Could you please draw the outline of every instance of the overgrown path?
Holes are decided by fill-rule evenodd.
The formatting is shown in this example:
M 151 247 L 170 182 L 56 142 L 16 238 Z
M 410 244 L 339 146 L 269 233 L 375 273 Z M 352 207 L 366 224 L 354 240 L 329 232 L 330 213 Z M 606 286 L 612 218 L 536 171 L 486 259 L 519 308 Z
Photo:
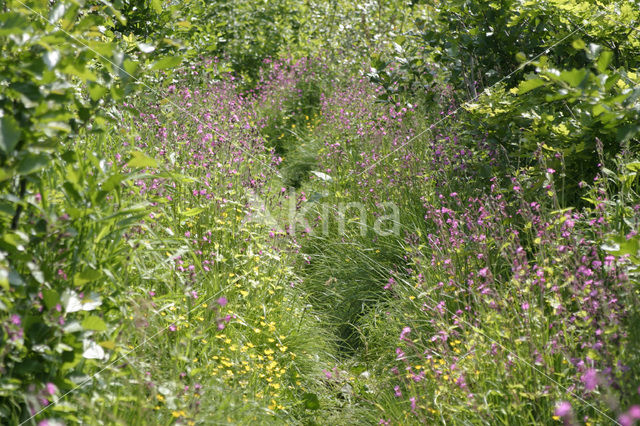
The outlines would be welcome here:
M 592 240 L 607 231 L 596 210 L 561 210 L 551 178 L 555 172 L 542 158 L 536 166 L 546 171 L 545 200 L 530 200 L 521 190 L 535 191 L 537 183 L 517 175 L 500 176 L 502 155 L 487 141 L 463 142 L 456 115 L 441 123 L 439 111 L 427 111 L 440 126 L 434 130 L 412 104 L 379 103 L 380 89 L 369 81 L 338 75 L 328 83 L 323 64 L 304 60 L 297 62 L 276 62 L 266 69 L 255 91 L 246 94 L 226 76 L 212 85 L 168 87 L 168 98 L 145 105 L 129 124 L 133 145 L 161 161 L 135 183 L 133 193 L 150 201 L 154 209 L 136 236 L 147 249 L 134 259 L 144 293 L 136 303 L 145 322 L 149 307 L 156 311 L 149 322 L 169 331 L 152 342 L 153 352 L 134 360 L 142 372 L 146 364 L 156 387 L 157 411 L 188 422 L 207 419 L 233 423 L 249 417 L 258 421 L 343 424 L 400 422 L 419 423 L 465 418 L 473 422 L 525 423 L 537 419 L 554 420 L 558 402 L 569 393 L 587 418 L 609 418 L 602 400 L 589 399 L 574 388 L 575 377 L 591 389 L 595 367 L 585 368 L 567 354 L 577 350 L 571 333 L 582 336 L 579 351 L 605 361 L 604 348 L 621 338 L 616 334 L 586 336 L 559 325 L 575 322 L 574 307 L 560 308 L 559 299 L 582 300 L 586 317 L 606 318 L 610 327 L 629 319 L 614 309 L 630 297 L 627 284 L 611 285 L 627 278 L 612 257 L 603 260 Z M 437 105 L 449 112 L 457 110 L 456 100 L 444 93 Z M 517 401 L 511 411 L 495 411 L 507 395 Z M 132 345 L 143 340 L 145 332 L 130 337 Z M 563 284 L 568 276 L 579 277 L 570 288 Z M 145 156 L 137 165 L 134 158 L 127 165 L 147 167 Z M 167 282 L 161 290 L 156 285 L 163 273 Z M 495 367 L 496 356 L 504 361 L 505 369 Z

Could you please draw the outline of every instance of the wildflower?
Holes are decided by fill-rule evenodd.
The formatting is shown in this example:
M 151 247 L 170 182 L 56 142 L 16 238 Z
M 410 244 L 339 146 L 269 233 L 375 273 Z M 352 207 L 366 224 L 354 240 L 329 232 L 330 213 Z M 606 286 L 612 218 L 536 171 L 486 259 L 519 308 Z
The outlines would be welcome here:
M 619 424 L 623 426 L 632 426 L 634 423 L 634 421 L 629 414 L 626 413 L 619 416 L 618 419 Z
M 48 395 L 53 395 L 57 392 L 57 388 L 53 383 L 49 382 L 45 384 L 45 389 Z
M 402 393 L 399 386 L 397 384 L 394 388 L 394 392 L 395 396 L 399 398 L 402 397 Z
M 225 297 L 220 297 L 217 301 L 218 304 L 222 307 L 226 306 L 228 301 L 227 300 Z
M 582 375 L 581 380 L 584 384 L 586 389 L 590 391 L 594 390 L 596 388 L 598 380 L 597 379 L 597 371 L 594 369 L 589 369 Z
M 561 401 L 558 405 L 555 410 L 554 414 L 559 417 L 562 418 L 566 417 L 566 416 L 570 415 L 572 408 L 570 403 L 566 401 Z
M 388 290 L 389 289 L 395 284 L 395 280 L 391 277 L 392 278 L 389 278 L 388 282 L 383 288 L 384 290 Z
M 406 335 L 410 333 L 411 332 L 411 328 L 409 327 L 404 327 L 400 335 L 400 340 L 404 340 L 406 339 Z
M 11 323 L 17 326 L 20 326 L 21 324 L 21 320 L 20 316 L 16 314 L 12 314 L 11 317 Z
M 176 328 L 175 324 L 172 324 L 169 326 L 169 330 L 173 332 L 177 330 L 177 326 Z

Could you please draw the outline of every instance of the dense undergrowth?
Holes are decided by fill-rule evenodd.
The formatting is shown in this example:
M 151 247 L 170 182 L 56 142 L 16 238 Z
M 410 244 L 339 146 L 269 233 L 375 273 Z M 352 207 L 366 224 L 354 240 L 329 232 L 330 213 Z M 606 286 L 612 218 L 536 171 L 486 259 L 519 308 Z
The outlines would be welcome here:
M 0 17 L 0 107 L 0 418 L 2 424 L 614 424 L 631 425 L 640 419 L 639 161 L 638 8 L 633 3 L 559 0 L 541 2 L 479 1 L 330 3 L 281 0 L 262 4 L 189 1 L 181 5 L 150 2 L 7 2 Z

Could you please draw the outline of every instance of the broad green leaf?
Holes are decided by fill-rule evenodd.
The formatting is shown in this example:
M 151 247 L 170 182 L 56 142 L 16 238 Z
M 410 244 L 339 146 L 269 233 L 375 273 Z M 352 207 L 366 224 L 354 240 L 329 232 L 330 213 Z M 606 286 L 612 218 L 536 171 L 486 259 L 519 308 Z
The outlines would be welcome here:
M 632 163 L 626 164 L 626 168 L 630 171 L 635 172 L 640 172 L 640 162 L 634 162 Z
M 155 159 L 149 157 L 140 151 L 134 151 L 132 154 L 132 159 L 127 163 L 128 167 L 135 168 L 141 168 L 156 167 L 159 165 Z
M 152 70 L 160 70 L 177 67 L 182 61 L 182 57 L 176 56 L 167 56 L 155 62 L 151 67 Z
M 536 79 L 531 79 L 522 81 L 519 85 L 518 88 L 518 94 L 523 94 L 535 89 L 539 87 L 544 85 L 545 83 L 542 79 L 538 78 L 534 78 Z
M 163 10 L 162 9 L 162 1 L 160 0 L 151 0 L 151 4 L 154 10 L 157 14 L 161 14 Z
M 120 185 L 126 178 L 127 177 L 121 174 L 117 173 L 113 175 L 112 175 L 104 182 L 102 186 L 103 190 L 108 192 L 114 189 Z
M 91 98 L 93 101 L 97 101 L 103 97 L 105 93 L 107 93 L 108 89 L 104 86 L 99 84 L 90 84 L 88 88 L 89 94 Z
M 23 175 L 27 175 L 38 171 L 45 167 L 49 162 L 49 157 L 44 154 L 27 154 L 19 163 L 17 169 L 18 173 Z
M 577 50 L 581 50 L 585 48 L 586 47 L 586 43 L 581 39 L 577 39 L 572 42 L 572 44 L 573 48 Z
M 610 50 L 605 50 L 600 54 L 596 63 L 596 67 L 599 72 L 602 73 L 606 70 L 609 65 L 610 64 L 613 57 L 613 52 L 609 51 Z
M 23 33 L 30 23 L 27 20 L 23 15 L 16 13 L 4 13 L 0 15 L 0 36 L 5 36 L 13 34 L 18 34 Z
M 56 307 L 56 306 L 60 301 L 60 297 L 58 293 L 54 290 L 52 289 L 46 289 L 42 291 L 44 303 L 47 308 L 48 309 L 52 309 Z
M 107 326 L 103 319 L 95 315 L 91 315 L 84 319 L 81 324 L 84 329 L 86 330 L 103 331 L 107 330 Z
M 116 343 L 113 341 L 101 341 L 103 342 L 99 342 L 99 345 L 106 349 L 110 350 L 114 350 L 116 346 Z
M 574 87 L 578 87 L 585 78 L 588 72 L 587 70 L 583 69 L 575 69 L 568 71 L 564 71 L 559 75 L 560 80 L 567 82 L 570 86 Z
M 21 135 L 21 131 L 19 125 L 13 117 L 5 116 L 0 119 L 0 149 L 3 153 L 8 154 L 14 149 L 20 139 Z
M 640 132 L 640 125 L 636 124 L 628 125 L 620 127 L 617 132 L 617 141 L 622 142 L 634 137 Z
M 96 280 L 102 276 L 102 272 L 99 270 L 89 268 L 81 272 L 75 274 L 73 279 L 74 285 L 78 286 L 82 286 L 85 284 Z
M 66 73 L 79 78 L 84 82 L 89 81 L 97 81 L 97 77 L 95 73 L 94 73 L 83 64 L 76 64 L 72 63 L 64 67 L 63 71 Z
M 601 104 L 597 104 L 593 106 L 592 111 L 593 116 L 597 116 L 601 114 L 606 111 L 606 108 Z

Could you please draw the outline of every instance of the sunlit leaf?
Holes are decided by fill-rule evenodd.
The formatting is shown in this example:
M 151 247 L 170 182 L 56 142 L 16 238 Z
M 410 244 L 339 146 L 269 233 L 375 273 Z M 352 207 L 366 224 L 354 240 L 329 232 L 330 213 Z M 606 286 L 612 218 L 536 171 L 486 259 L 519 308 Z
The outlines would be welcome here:
M 19 125 L 13 117 L 7 116 L 6 115 L 0 118 L 0 150 L 6 154 L 12 151 L 15 147 L 20 139 L 21 135 L 21 131 Z

